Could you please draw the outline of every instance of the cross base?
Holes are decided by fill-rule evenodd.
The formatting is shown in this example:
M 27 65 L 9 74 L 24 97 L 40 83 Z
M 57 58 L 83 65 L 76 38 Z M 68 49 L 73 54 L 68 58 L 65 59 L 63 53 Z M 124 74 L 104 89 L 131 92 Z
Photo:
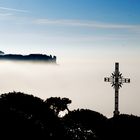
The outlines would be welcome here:
M 117 110 L 116 110 L 113 112 L 115 117 L 116 116 L 117 116 L 121 113 Z

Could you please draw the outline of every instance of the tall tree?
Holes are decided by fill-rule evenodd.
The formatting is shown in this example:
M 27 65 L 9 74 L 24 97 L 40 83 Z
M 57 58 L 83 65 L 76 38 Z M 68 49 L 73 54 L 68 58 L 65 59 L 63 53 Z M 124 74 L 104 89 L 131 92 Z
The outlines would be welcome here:
M 66 98 L 54 97 L 50 97 L 52 98 L 49 98 L 45 101 L 46 103 L 50 108 L 51 109 L 54 111 L 57 116 L 58 116 L 59 112 L 62 111 L 67 110 L 69 112 L 68 106 L 72 101 L 70 99 Z

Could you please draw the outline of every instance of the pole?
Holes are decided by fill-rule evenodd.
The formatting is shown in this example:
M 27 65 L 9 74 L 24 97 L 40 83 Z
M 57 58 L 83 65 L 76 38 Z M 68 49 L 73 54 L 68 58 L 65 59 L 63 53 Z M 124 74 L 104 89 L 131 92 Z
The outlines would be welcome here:
M 115 63 L 115 105 L 114 116 L 119 115 L 119 63 Z

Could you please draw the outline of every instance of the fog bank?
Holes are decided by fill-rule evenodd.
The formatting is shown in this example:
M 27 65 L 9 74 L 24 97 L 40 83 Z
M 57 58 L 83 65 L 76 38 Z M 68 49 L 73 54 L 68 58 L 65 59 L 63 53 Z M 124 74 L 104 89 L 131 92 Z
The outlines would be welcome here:
M 83 62 L 69 63 L 65 63 L 56 65 L 52 65 L 44 63 L 38 63 L 18 62 L 0 61 L 0 78 L 1 76 L 0 92 L 3 93 L 13 91 L 20 91 L 28 94 L 32 94 L 41 98 L 44 99 L 51 97 L 66 97 L 72 99 L 72 104 L 70 105 L 70 109 L 86 108 L 94 110 L 104 114 L 104 115 L 111 116 L 114 109 L 114 92 L 109 83 L 106 83 L 103 81 L 104 77 L 109 76 L 114 68 L 113 63 L 109 63 L 105 64 L 104 61 L 98 61 L 98 63 L 95 61 Z M 125 85 L 121 92 L 124 92 L 120 96 L 120 106 L 122 110 L 126 113 L 131 113 L 135 114 L 138 113 L 136 109 L 134 110 L 138 104 L 137 99 L 134 94 L 130 93 L 132 91 L 132 87 Z M 135 99 L 135 104 L 133 101 L 133 107 L 131 99 Z M 107 66 L 103 68 L 104 64 Z M 127 101 L 125 100 L 127 95 Z M 128 106 L 128 100 L 130 101 Z M 138 92 L 136 90 L 135 94 Z

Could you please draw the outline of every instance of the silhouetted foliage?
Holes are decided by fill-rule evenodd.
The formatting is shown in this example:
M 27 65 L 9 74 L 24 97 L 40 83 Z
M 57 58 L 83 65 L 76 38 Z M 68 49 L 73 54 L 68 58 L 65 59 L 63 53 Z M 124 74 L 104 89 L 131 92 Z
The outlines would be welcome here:
M 49 98 L 45 101 L 46 103 L 50 108 L 51 109 L 55 112 L 58 117 L 59 112 L 62 111 L 67 110 L 69 112 L 68 106 L 71 102 L 72 101 L 67 98 L 54 97 L 50 97 L 52 98 Z
M 107 126 L 106 124 L 105 134 L 104 138 L 112 140 L 112 139 L 116 140 L 121 139 L 140 139 L 140 117 L 139 117 L 132 115 L 121 114 L 121 115 L 116 116 L 107 120 Z
M 101 114 L 97 112 L 85 109 L 84 111 L 84 109 L 78 110 L 80 109 L 72 111 L 63 118 L 65 122 L 66 123 L 64 124 L 69 126 L 68 132 L 69 130 L 69 133 L 73 133 L 73 137 L 74 135 L 75 137 L 78 130 L 81 132 L 81 138 L 79 139 L 98 139 L 98 134 L 99 132 L 97 131 L 101 130 L 103 125 L 105 125 L 105 123 L 107 119 L 106 117 Z M 73 129 L 73 131 L 70 130 Z
M 111 118 L 107 118 L 103 115 L 97 112 L 87 109 L 81 109 L 70 111 L 62 118 L 58 117 L 58 112 L 68 109 L 68 104 L 70 104 L 71 100 L 67 98 L 53 97 L 46 99 L 45 101 L 37 97 L 19 92 L 12 92 L 10 93 L 0 95 L 0 136 L 7 140 L 9 138 L 17 140 L 21 139 L 25 139 L 54 140 L 60 139 L 73 140 L 110 140 L 133 139 L 140 139 L 140 133 L 139 135 L 140 125 L 140 117 L 132 115 L 121 114 L 117 116 Z
M 15 137 L 12 138 L 17 138 L 19 134 L 23 135 L 23 137 L 28 138 L 42 138 L 40 139 L 47 138 L 52 138 L 52 139 L 58 136 L 56 129 L 58 128 L 60 123 L 58 118 L 56 117 L 54 113 L 44 102 L 44 101 L 39 98 L 35 97 L 31 95 L 24 94 L 19 92 L 18 93 L 14 92 L 6 94 L 2 94 L 0 97 L 0 131 L 0 135 L 5 135 L 8 133 L 9 135 L 9 133 Z

